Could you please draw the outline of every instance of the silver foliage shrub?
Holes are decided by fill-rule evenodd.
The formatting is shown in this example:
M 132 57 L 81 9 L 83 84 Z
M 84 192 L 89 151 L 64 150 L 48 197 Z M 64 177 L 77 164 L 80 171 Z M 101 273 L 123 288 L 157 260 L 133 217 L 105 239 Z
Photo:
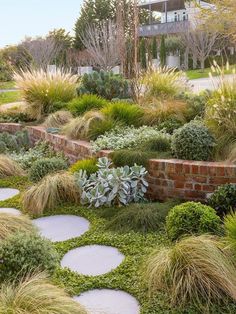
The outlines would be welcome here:
M 144 167 L 135 165 L 132 167 L 127 166 L 116 168 L 110 168 L 111 162 L 105 157 L 98 160 L 98 166 L 99 170 L 94 174 L 88 176 L 84 170 L 75 175 L 77 183 L 81 190 L 81 203 L 85 205 L 96 206 L 94 207 L 117 205 L 126 205 L 132 202 L 138 202 L 145 198 L 143 197 L 147 191 L 148 184 L 145 178 L 148 173 Z

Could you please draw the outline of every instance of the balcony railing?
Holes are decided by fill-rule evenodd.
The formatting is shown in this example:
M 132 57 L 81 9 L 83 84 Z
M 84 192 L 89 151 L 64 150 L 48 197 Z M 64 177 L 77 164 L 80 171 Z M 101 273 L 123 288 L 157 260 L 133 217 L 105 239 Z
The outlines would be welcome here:
M 189 21 L 187 20 L 182 20 L 184 21 L 179 21 L 163 23 L 159 23 L 150 25 L 143 25 L 139 27 L 139 36 L 142 37 L 148 37 L 155 36 L 163 34 L 172 34 L 184 32 L 189 26 Z

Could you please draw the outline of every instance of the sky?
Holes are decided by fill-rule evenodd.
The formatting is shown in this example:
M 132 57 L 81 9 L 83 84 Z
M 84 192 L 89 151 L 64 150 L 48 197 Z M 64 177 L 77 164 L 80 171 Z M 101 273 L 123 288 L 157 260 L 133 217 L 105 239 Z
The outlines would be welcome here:
M 81 0 L 0 0 L 0 48 L 1 48 L 7 45 L 16 44 L 23 40 L 25 36 L 35 37 L 36 36 L 44 36 L 51 30 L 55 28 L 64 28 L 73 34 L 73 30 L 76 20 L 79 15 L 81 5 L 83 1 Z

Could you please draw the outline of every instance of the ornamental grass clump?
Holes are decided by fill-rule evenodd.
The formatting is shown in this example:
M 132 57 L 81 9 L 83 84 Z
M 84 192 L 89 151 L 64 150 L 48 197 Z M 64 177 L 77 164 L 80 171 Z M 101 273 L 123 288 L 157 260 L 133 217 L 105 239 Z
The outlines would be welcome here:
M 94 123 L 99 123 L 103 121 L 105 121 L 105 115 L 98 111 L 89 111 L 82 116 L 71 120 L 70 122 L 63 127 L 62 132 L 64 134 L 69 138 L 74 139 L 82 139 L 86 140 L 89 139 L 89 134 Z
M 176 243 L 173 247 L 160 249 L 151 255 L 145 264 L 145 275 L 147 282 L 150 295 L 154 295 L 159 291 L 164 291 L 168 294 L 173 305 L 185 306 L 189 302 L 200 306 L 204 306 L 204 310 L 213 303 L 218 303 L 223 302 L 228 298 L 236 301 L 236 270 L 229 257 L 225 255 L 216 239 L 210 236 L 204 235 L 193 237 L 186 238 Z
M 24 170 L 23 170 L 19 164 L 12 159 L 8 157 L 5 155 L 0 155 L 0 179 L 2 179 L 11 176 L 24 176 L 25 174 Z
M 236 214 L 235 212 L 231 212 L 231 213 L 226 216 L 225 216 L 224 220 L 225 234 L 226 234 L 224 239 L 225 241 L 226 246 L 230 249 L 231 254 L 232 253 L 235 263 L 236 261 Z
M 215 62 L 212 68 L 213 73 L 218 73 L 218 78 L 216 82 L 212 78 L 212 81 L 215 86 L 215 90 L 209 99 L 206 104 L 205 119 L 206 124 L 211 130 L 217 139 L 216 152 L 218 159 L 230 159 L 230 161 L 236 161 L 236 146 L 235 142 L 236 134 L 236 77 L 235 70 L 230 80 L 225 77 L 224 69 L 221 69 Z
M 70 73 L 61 69 L 58 69 L 54 72 L 45 71 L 41 69 L 39 70 L 29 70 L 25 71 L 21 70 L 19 73 L 15 72 L 14 74 L 14 78 L 16 85 L 20 90 L 22 94 L 23 98 L 26 102 L 28 106 L 27 111 L 32 118 L 38 119 L 43 115 L 49 113 L 53 111 L 53 104 L 59 102 L 63 102 L 67 103 L 75 97 L 76 93 L 76 85 L 78 78 L 77 76 Z
M 98 110 L 103 108 L 104 107 L 108 104 L 108 101 L 96 95 L 86 94 L 79 97 L 75 98 L 71 101 L 68 103 L 67 107 L 74 115 L 79 116 L 83 114 L 88 111 L 94 110 Z
M 73 118 L 72 114 L 68 111 L 64 110 L 60 111 L 58 111 L 49 115 L 46 119 L 43 124 L 44 127 L 49 128 L 60 128 L 71 121 L 70 120 L 74 119 Z
M 7 282 L 3 283 L 0 288 L 0 313 L 5 314 L 11 313 L 18 314 L 53 314 L 51 313 L 60 314 L 86 314 L 86 312 L 81 305 L 66 294 L 64 290 L 50 283 L 45 273 L 35 273 L 27 275 L 18 282 L 9 283 Z
M 88 159 L 80 160 L 75 163 L 69 168 L 69 172 L 73 174 L 76 173 L 78 173 L 80 170 L 85 171 L 86 171 L 87 174 L 90 175 L 98 171 L 97 160 L 96 158 L 90 158 L 92 159 Z
M 175 68 L 161 67 L 157 69 L 147 71 L 141 79 L 142 84 L 145 86 L 145 92 L 142 100 L 140 101 L 143 103 L 147 102 L 152 99 L 155 98 L 159 99 L 164 98 L 171 98 L 189 89 L 186 78 L 184 77 L 182 72 L 178 71 L 177 72 Z
M 74 176 L 68 173 L 64 172 L 60 172 L 53 175 L 49 175 L 45 177 L 37 184 L 33 186 L 23 194 L 23 206 L 25 211 L 35 215 L 39 215 L 44 213 L 45 209 L 53 209 L 61 203 L 61 202 L 66 201 L 76 203 L 78 203 L 80 196 L 80 192 L 75 182 Z
M 138 126 L 142 125 L 143 111 L 141 107 L 137 105 L 125 103 L 126 102 L 113 102 L 115 103 L 111 103 L 105 107 L 101 110 L 104 115 L 110 119 L 125 124 L 123 125 L 132 126 Z
M 28 217 L 21 215 L 19 216 L 13 215 L 6 213 L 0 213 L 0 240 L 4 240 L 5 239 L 10 235 L 16 232 L 25 232 L 31 233 L 36 231 L 36 230 L 30 219 Z

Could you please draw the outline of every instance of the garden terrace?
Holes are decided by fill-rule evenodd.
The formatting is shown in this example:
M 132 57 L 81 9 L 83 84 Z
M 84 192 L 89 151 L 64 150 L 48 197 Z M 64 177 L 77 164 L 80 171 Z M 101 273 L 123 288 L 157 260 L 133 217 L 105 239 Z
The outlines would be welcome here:
M 151 159 L 149 162 L 149 174 L 148 178 L 149 186 L 149 195 L 152 200 L 164 200 L 170 198 L 178 198 L 188 200 L 193 200 L 206 201 L 208 195 L 214 191 L 218 186 L 229 183 L 236 183 L 236 165 L 230 163 L 220 162 L 189 161 L 174 159 Z M 55 151 L 62 152 L 69 158 L 71 163 L 94 156 L 89 142 L 71 140 L 62 135 L 47 133 L 43 127 L 35 126 L 28 126 L 27 129 L 29 133 L 32 143 L 42 140 L 49 142 Z M 11 123 L 0 123 L 0 132 L 6 131 L 10 133 L 14 133 L 19 130 L 23 129 L 23 125 Z M 102 150 L 97 153 L 97 157 L 108 157 L 112 151 Z

